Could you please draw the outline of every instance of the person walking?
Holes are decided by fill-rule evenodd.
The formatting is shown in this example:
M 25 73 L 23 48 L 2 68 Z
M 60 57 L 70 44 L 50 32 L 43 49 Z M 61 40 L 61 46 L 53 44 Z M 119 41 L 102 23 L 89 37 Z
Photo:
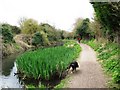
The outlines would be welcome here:
M 77 38 L 79 43 L 80 43 L 81 38 L 79 37 Z

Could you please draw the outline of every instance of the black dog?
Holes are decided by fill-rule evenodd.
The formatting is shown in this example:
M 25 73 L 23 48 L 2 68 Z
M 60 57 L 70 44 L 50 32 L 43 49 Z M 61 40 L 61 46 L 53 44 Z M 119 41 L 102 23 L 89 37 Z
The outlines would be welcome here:
M 69 67 L 66 69 L 70 69 L 72 66 L 72 72 L 77 70 L 75 69 L 80 66 L 78 64 L 75 60 L 74 62 L 70 63 Z

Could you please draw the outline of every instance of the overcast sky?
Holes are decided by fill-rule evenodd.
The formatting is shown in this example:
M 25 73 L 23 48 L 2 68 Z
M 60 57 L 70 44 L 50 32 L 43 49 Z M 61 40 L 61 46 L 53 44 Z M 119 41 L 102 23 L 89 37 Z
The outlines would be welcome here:
M 0 0 L 0 22 L 6 22 L 12 25 L 18 25 L 18 22 L 22 16 L 23 17 L 32 18 L 36 20 L 40 23 L 42 22 L 46 22 L 50 24 L 56 26 L 54 27 L 62 29 L 64 30 L 71 31 L 72 28 L 77 18 L 90 18 L 90 20 L 93 16 L 94 11 L 92 6 L 89 2 L 89 0 Z

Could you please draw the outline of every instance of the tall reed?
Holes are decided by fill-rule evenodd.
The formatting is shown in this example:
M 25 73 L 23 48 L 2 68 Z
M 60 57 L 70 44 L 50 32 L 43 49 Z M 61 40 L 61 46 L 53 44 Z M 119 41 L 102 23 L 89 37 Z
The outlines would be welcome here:
M 79 45 L 75 42 L 73 41 L 69 41 L 68 43 L 68 41 L 64 44 L 66 45 L 56 47 L 41 49 L 40 49 L 33 51 L 26 52 L 20 56 L 18 57 L 16 61 L 18 70 L 23 73 L 28 77 L 37 79 L 39 78 L 43 79 L 48 80 L 54 75 L 57 73 L 57 74 L 61 75 L 61 74 L 67 67 L 70 63 L 71 62 L 77 58 L 75 57 L 78 57 L 80 50 L 81 50 Z

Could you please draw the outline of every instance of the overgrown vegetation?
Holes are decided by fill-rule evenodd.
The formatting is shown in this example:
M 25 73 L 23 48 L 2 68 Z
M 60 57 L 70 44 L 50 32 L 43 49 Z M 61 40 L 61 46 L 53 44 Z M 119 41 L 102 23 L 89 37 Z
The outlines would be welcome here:
M 69 42 L 67 41 L 64 46 L 55 47 L 49 48 L 39 49 L 34 51 L 26 52 L 16 59 L 18 60 L 16 61 L 18 70 L 26 75 L 26 77 L 34 78 L 37 79 L 42 78 L 40 79 L 50 80 L 54 75 L 58 75 L 60 78 L 62 75 L 63 71 L 65 71 L 70 62 L 71 62 L 76 59 L 76 58 L 79 54 L 80 50 L 81 50 L 79 45 L 74 41 L 69 41 Z
M 8 43 L 13 42 L 13 35 L 11 31 L 12 29 L 9 24 L 0 24 L 0 36 L 2 37 L 3 43 Z
M 119 45 L 116 43 L 110 43 L 112 42 L 106 43 L 102 43 L 102 44 L 97 42 L 97 43 L 93 40 L 94 41 L 89 41 L 89 42 L 87 41 L 83 43 L 86 43 L 96 50 L 98 53 L 98 58 L 103 67 L 104 67 L 106 73 L 107 72 L 110 76 L 111 74 L 112 79 L 112 83 L 110 87 L 115 88 L 120 88 L 120 62 L 119 51 L 120 53 Z M 117 85 L 112 85 L 113 83 Z
M 50 44 L 48 39 L 44 32 L 37 32 L 33 35 L 32 40 L 32 45 L 37 46 L 37 47 L 40 46 L 45 46 Z
M 37 47 L 40 46 L 44 46 L 49 45 L 54 43 L 52 42 L 57 42 L 61 40 L 62 39 L 66 39 L 66 38 L 70 39 L 71 35 L 70 33 L 69 35 L 69 32 L 58 29 L 57 29 L 53 26 L 47 23 L 44 23 L 38 24 L 38 22 L 36 21 L 37 20 L 24 18 L 20 20 L 20 28 L 22 32 L 22 34 L 26 34 L 31 36 L 31 45 L 33 45 Z
M 17 51 L 16 50 L 14 47 L 10 47 L 15 43 L 19 45 L 21 49 L 18 50 L 24 49 L 22 50 L 27 50 L 29 45 L 30 48 L 34 47 L 35 48 L 42 47 L 46 47 L 57 46 L 57 44 L 62 42 L 62 39 L 66 39 L 66 38 L 70 39 L 71 36 L 70 36 L 69 32 L 58 29 L 57 29 L 53 26 L 52 26 L 47 23 L 43 23 L 39 24 L 36 20 L 32 19 L 22 18 L 19 23 L 20 25 L 20 27 L 9 25 L 11 24 L 4 23 L 0 23 L 0 39 L 1 43 L 3 43 L 2 45 L 3 57 L 13 53 Z M 9 53 L 6 51 L 10 51 Z M 8 44 L 10 45 L 7 45 Z M 6 47 L 7 46 L 9 47 Z
M 95 34 L 92 29 L 94 28 L 91 28 L 91 23 L 92 23 L 89 19 L 89 18 L 84 19 L 78 18 L 78 19 L 74 25 L 74 27 L 72 33 L 74 37 L 75 40 L 75 38 L 86 39 L 90 39 L 94 38 Z
M 11 24 L 12 31 L 11 29 L 12 34 L 17 35 L 15 34 L 20 34 L 21 33 L 21 29 L 19 27 L 15 26 L 12 26 Z
M 119 21 L 120 17 L 120 12 L 119 14 L 120 8 L 120 1 L 116 2 L 112 2 L 110 1 L 108 2 L 91 2 L 94 8 L 95 12 L 95 14 L 98 20 L 102 25 L 102 33 L 104 36 L 105 37 L 110 41 L 115 41 L 120 43 L 118 39 L 120 39 L 120 28 L 119 30 L 120 26 L 120 19 Z

